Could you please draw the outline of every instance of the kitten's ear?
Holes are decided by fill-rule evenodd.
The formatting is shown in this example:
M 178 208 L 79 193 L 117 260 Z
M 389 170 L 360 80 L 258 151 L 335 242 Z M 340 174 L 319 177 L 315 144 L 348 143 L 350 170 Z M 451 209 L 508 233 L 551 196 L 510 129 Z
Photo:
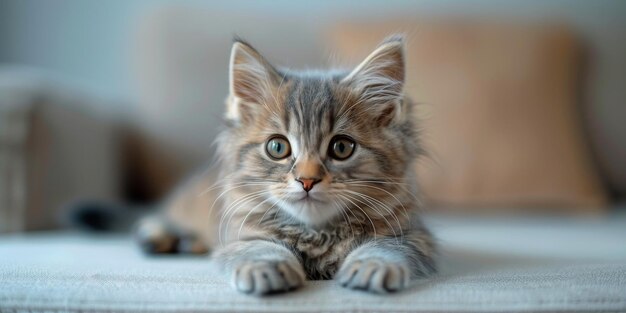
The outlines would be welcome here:
M 394 35 L 387 38 L 360 64 L 345 78 L 341 81 L 347 84 L 361 95 L 359 100 L 369 105 L 374 109 L 380 122 L 385 125 L 389 123 L 397 113 L 399 102 L 403 95 L 403 90 L 405 79 L 404 37 L 400 35 Z
M 236 40 L 232 46 L 229 71 L 230 87 L 230 98 L 228 102 L 228 118 L 238 120 L 255 114 L 266 101 L 270 99 L 278 80 L 279 75 L 275 69 L 252 47 L 248 44 L 240 40 Z

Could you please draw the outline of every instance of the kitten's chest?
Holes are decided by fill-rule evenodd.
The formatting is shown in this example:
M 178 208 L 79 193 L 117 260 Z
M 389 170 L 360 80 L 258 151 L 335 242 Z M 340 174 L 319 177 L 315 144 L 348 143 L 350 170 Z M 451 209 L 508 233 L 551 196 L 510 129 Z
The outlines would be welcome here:
M 298 227 L 288 227 L 282 227 L 277 235 L 278 239 L 295 249 L 301 256 L 305 270 L 309 279 L 331 279 L 337 271 L 339 266 L 350 250 L 353 246 L 360 234 L 344 227 L 339 227 L 329 230 L 304 230 Z

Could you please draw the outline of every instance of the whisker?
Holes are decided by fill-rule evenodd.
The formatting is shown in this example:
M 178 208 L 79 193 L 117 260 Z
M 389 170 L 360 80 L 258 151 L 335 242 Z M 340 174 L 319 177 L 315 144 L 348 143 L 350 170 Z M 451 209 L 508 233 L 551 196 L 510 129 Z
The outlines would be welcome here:
M 415 185 L 416 186 L 414 179 L 411 179 L 412 183 L 400 183 L 399 186 L 408 194 L 415 200 L 419 207 L 420 205 L 421 207 L 421 201 L 419 197 L 414 193 L 417 192 Z M 392 182 L 396 182 L 398 179 L 385 175 L 382 176 L 387 177 L 387 180 Z M 404 178 L 402 178 L 398 180 L 407 180 Z M 412 187 L 411 191 L 408 189 Z
M 254 211 L 255 210 L 264 203 L 271 200 L 272 199 L 268 197 L 268 198 L 262 201 L 253 207 L 248 213 L 244 218 L 241 223 L 241 225 L 238 231 L 237 237 L 238 241 L 240 239 L 240 235 L 243 228 L 247 219 Z M 267 209 L 265 213 L 266 213 L 270 210 L 275 206 L 277 202 L 275 202 L 271 207 Z M 265 215 L 266 214 L 262 215 L 265 216 Z
M 377 237 L 377 234 L 375 226 L 373 222 L 367 213 L 359 206 L 351 200 L 344 195 L 340 195 L 338 194 L 339 197 L 341 197 L 350 202 L 358 209 L 362 212 L 369 221 L 372 226 L 372 227 L 374 234 L 374 239 L 378 238 Z
M 347 211 L 345 207 L 343 207 L 338 204 L 336 199 L 335 199 L 331 201 L 331 204 L 337 208 L 341 214 L 345 222 L 349 225 L 353 239 L 356 237 L 353 229 L 352 224 L 348 215 L 346 212 Z
M 346 202 L 339 198 L 335 199 L 341 202 L 341 205 L 345 212 L 349 213 L 353 216 L 355 220 L 359 221 L 359 223 L 362 233 L 364 230 L 363 226 L 360 222 L 359 219 L 356 215 L 355 213 L 348 209 L 349 205 L 346 204 Z M 339 194 L 335 192 L 335 196 L 339 196 Z
M 285 196 L 287 193 L 285 192 L 281 194 L 283 196 L 279 195 L 278 198 L 271 207 L 270 207 L 266 210 L 265 211 L 257 223 L 257 227 L 258 226 L 262 223 L 265 218 L 265 215 L 269 212 L 279 203 L 280 203 L 284 202 Z M 276 213 L 274 213 L 274 221 L 276 218 Z
M 370 210 L 371 209 L 375 212 L 381 217 L 382 217 L 385 222 L 390 229 L 393 233 L 395 239 L 397 236 L 397 234 L 394 228 L 386 217 L 379 211 L 373 206 L 370 206 Z M 366 203 L 358 198 L 356 197 L 345 195 L 346 196 L 354 200 L 359 202 L 364 205 L 367 206 L 367 203 Z
M 360 197 L 367 201 L 378 214 L 382 216 L 387 221 L 386 217 L 381 214 L 376 208 L 376 203 L 390 215 L 394 218 L 398 226 L 400 233 L 400 237 L 404 237 L 402 225 L 397 215 L 391 207 L 380 201 L 368 195 L 357 192 L 356 191 L 346 190 L 348 192 L 355 195 Z M 393 232 L 393 227 L 388 223 L 388 224 L 392 229 Z M 394 230 L 394 236 L 398 236 L 397 235 Z M 374 204 L 372 201 L 376 202 Z
M 225 208 L 220 220 L 218 228 L 219 239 L 220 243 L 223 243 L 222 238 L 222 229 L 224 225 L 224 220 L 228 219 L 226 224 L 227 228 L 232 218 L 237 211 L 245 204 L 261 196 L 268 191 L 263 190 L 261 191 L 254 192 L 234 201 L 230 205 Z M 230 215 L 230 217 L 227 216 Z
M 256 184 L 246 184 L 242 183 L 237 186 L 229 188 L 225 190 L 219 195 L 216 197 L 212 203 L 210 208 L 209 209 L 209 215 L 210 217 L 213 213 L 214 208 L 218 200 L 227 193 L 239 188 L 247 187 L 252 186 L 260 186 Z M 264 184 L 260 185 L 263 186 L 263 185 Z M 269 185 L 271 184 L 266 184 Z
M 405 206 L 404 205 L 396 196 L 389 192 L 381 188 L 365 184 L 358 184 L 350 183 L 349 185 L 353 186 L 366 187 L 371 188 L 382 191 L 386 193 L 395 199 L 400 205 L 403 209 L 403 211 L 406 217 L 409 218 L 408 212 Z

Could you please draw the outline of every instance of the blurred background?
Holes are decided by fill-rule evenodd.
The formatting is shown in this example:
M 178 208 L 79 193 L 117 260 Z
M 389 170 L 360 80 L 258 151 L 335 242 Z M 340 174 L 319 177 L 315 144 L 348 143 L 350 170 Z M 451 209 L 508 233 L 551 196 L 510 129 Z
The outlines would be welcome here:
M 626 189 L 626 1 L 285 1 L 166 1 L 0 0 L 0 233 L 59 228 L 61 211 L 80 200 L 143 204 L 157 202 L 183 178 L 210 162 L 214 148 L 211 144 L 220 127 L 226 93 L 228 59 L 233 35 L 244 37 L 275 64 L 295 68 L 353 67 L 389 33 L 404 32 L 408 39 L 407 55 L 408 69 L 406 91 L 418 103 L 424 143 L 430 154 L 416 166 L 428 212 L 464 215 L 541 215 L 610 216 L 620 212 Z

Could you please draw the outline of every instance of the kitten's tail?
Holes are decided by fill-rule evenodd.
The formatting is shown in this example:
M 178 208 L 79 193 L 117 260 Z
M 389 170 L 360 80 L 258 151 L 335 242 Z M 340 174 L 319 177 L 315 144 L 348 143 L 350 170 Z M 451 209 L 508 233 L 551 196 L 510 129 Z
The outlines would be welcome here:
M 152 206 L 135 206 L 96 201 L 81 201 L 69 205 L 67 209 L 63 211 L 61 218 L 64 226 L 75 229 L 92 232 L 129 232 L 139 219 L 151 212 Z

